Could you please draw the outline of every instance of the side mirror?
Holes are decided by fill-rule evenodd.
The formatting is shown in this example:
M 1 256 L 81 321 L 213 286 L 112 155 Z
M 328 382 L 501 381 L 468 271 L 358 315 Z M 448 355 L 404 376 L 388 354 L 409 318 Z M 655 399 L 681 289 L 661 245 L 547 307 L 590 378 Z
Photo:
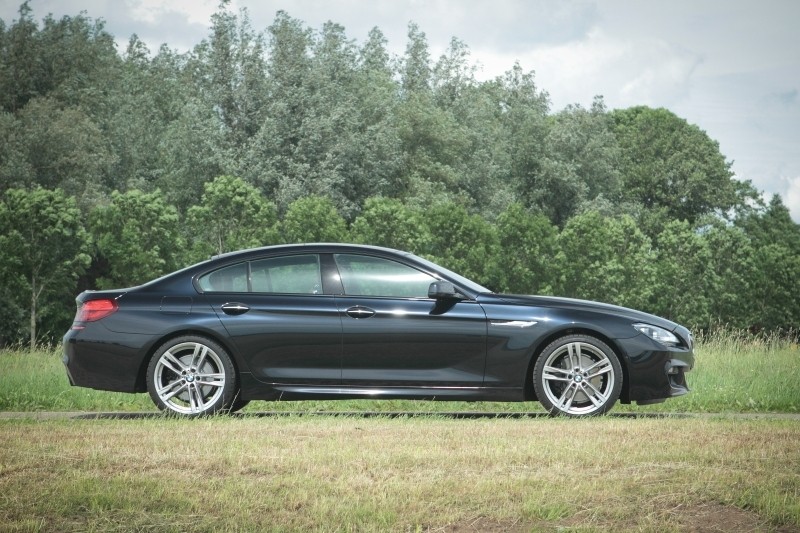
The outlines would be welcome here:
M 455 287 L 451 282 L 445 281 L 437 281 L 431 283 L 428 290 L 428 297 L 430 298 L 439 300 L 444 299 L 461 299 L 462 297 L 457 291 Z

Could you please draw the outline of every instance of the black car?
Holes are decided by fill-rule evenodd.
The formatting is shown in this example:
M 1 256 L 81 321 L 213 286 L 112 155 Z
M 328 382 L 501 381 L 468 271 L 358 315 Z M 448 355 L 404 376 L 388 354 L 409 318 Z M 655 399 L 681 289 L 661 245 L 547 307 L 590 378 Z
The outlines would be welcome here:
M 343 399 L 347 398 L 518 401 L 538 400 L 550 413 L 576 416 L 604 414 L 617 402 L 657 403 L 688 392 L 685 375 L 694 365 L 693 338 L 685 327 L 646 313 L 600 303 L 562 298 L 497 294 L 461 276 L 413 254 L 385 248 L 344 244 L 306 244 L 268 247 L 224 254 L 134 288 L 80 293 L 75 321 L 65 336 L 63 360 L 72 385 L 122 392 L 148 392 L 160 409 L 187 416 L 236 411 L 252 400 Z

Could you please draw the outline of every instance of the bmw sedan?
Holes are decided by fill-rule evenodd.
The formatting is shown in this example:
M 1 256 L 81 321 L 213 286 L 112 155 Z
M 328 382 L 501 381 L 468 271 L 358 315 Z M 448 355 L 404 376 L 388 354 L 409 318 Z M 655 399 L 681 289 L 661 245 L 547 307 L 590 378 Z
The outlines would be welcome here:
M 63 360 L 71 385 L 114 391 L 149 394 L 158 408 L 177 415 L 194 416 L 239 410 L 252 400 L 344 399 L 348 398 L 539 402 L 553 415 L 586 416 L 607 413 L 617 402 L 651 404 L 688 392 L 685 374 L 694 367 L 693 340 L 689 331 L 676 323 L 635 310 L 595 302 L 551 297 L 496 294 L 472 281 L 413 254 L 385 248 L 344 244 L 306 244 L 268 247 L 224 254 L 134 288 L 84 292 L 77 297 L 77 314 L 63 341 Z

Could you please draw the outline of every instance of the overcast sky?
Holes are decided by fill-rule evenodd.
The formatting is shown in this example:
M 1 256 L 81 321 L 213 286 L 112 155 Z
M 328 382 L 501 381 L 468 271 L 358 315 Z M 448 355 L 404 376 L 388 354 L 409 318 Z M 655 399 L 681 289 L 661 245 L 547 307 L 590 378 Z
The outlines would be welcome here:
M 800 94 L 800 0 L 665 0 L 659 1 L 605 0 L 231 0 L 231 9 L 247 8 L 254 30 L 262 31 L 273 22 L 276 11 L 282 10 L 317 30 L 329 19 L 344 26 L 349 37 L 362 43 L 371 27 L 379 27 L 389 41 L 390 52 L 400 55 L 404 52 L 408 22 L 415 21 L 427 36 L 433 60 L 441 54 L 454 36 L 468 44 L 482 80 L 501 74 L 519 61 L 524 70 L 535 70 L 538 88 L 548 91 L 554 111 L 574 102 L 588 107 L 596 94 L 603 95 L 609 108 L 623 108 L 638 105 L 667 108 L 706 131 L 719 145 L 739 179 L 748 179 L 767 194 L 780 193 L 796 221 L 800 222 Z M 30 0 L 37 21 L 49 13 L 58 17 L 86 12 L 89 17 L 105 19 L 106 29 L 118 39 L 121 51 L 134 32 L 155 52 L 162 42 L 179 51 L 186 51 L 209 35 L 210 17 L 217 9 L 218 0 Z M 20 1 L 0 0 L 0 16 L 9 26 L 16 17 Z

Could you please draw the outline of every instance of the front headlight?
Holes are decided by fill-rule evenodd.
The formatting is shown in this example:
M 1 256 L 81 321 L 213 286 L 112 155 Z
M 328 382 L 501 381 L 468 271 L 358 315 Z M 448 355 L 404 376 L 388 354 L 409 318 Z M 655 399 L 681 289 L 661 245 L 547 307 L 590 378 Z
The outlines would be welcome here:
M 668 346 L 675 346 L 681 343 L 678 337 L 671 332 L 663 328 L 647 324 L 637 323 L 639 324 L 632 324 L 635 329 L 654 340 Z

